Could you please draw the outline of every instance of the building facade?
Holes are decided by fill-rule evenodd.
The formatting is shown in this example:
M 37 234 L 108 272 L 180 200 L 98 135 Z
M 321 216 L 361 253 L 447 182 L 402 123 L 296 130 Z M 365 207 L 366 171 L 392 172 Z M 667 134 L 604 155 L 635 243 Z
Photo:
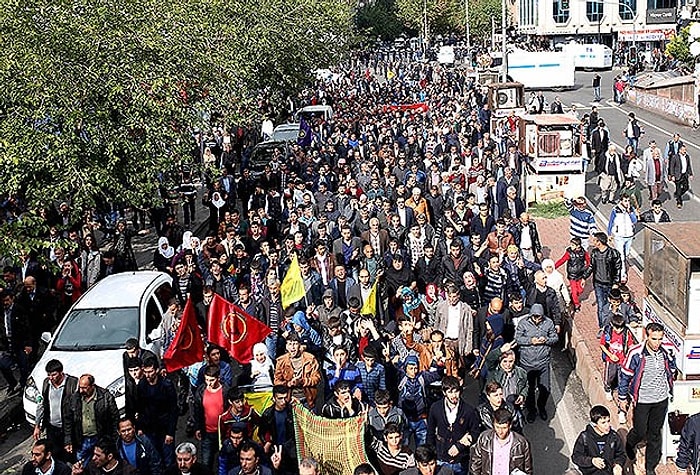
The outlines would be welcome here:
M 515 3 L 517 29 L 521 34 L 545 37 L 557 42 L 575 40 L 579 42 L 597 42 L 613 46 L 620 42 L 628 42 L 646 43 L 652 46 L 659 46 L 675 32 L 679 2 L 691 2 L 695 0 L 506 0 Z

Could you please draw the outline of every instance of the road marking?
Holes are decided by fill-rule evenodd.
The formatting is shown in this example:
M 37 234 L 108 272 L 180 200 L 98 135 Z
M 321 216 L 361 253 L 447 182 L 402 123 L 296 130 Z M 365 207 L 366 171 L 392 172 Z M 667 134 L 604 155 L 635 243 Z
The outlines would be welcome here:
M 674 132 L 671 132 L 648 121 L 637 116 L 638 121 L 647 125 L 663 133 L 669 137 L 669 140 L 673 136 Z M 626 115 L 630 112 L 623 109 L 616 104 L 608 101 L 607 103 L 611 108 L 616 109 L 623 113 Z M 684 136 L 683 141 L 686 145 L 689 145 L 696 149 L 700 151 L 700 146 L 688 140 Z M 649 111 L 645 109 L 644 110 L 653 114 L 653 111 Z M 680 127 L 690 127 L 688 126 L 679 126 Z
M 551 383 L 552 396 L 554 400 L 559 401 L 556 405 L 556 417 L 558 418 L 568 450 L 568 453 L 572 453 L 578 433 L 577 425 L 569 413 L 568 408 L 573 408 L 576 404 L 571 395 L 562 390 L 552 368 Z

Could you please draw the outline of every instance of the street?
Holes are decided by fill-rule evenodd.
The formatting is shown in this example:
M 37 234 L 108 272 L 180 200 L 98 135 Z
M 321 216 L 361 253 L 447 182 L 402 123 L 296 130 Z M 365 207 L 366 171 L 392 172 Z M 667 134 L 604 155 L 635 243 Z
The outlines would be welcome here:
M 588 421 L 589 399 L 573 369 L 572 361 L 556 347 L 554 351 L 552 394 L 549 407 L 550 419 L 547 423 L 540 420 L 525 426 L 525 434 L 532 445 L 535 473 L 562 474 L 570 465 L 570 454 L 576 437 Z M 687 144 L 695 169 L 700 171 L 700 134 L 687 127 L 677 125 L 665 119 L 635 107 L 629 103 L 617 107 L 611 99 L 612 79 L 619 70 L 602 72 L 603 99 L 598 107 L 600 115 L 606 122 L 611 134 L 611 139 L 623 150 L 625 143 L 622 133 L 626 125 L 628 112 L 634 111 L 647 132 L 640 141 L 640 149 L 645 148 L 650 140 L 654 139 L 662 150 L 672 134 L 679 131 L 683 141 Z M 18 428 L 8 432 L 5 440 L 0 441 L 0 473 L 17 473 L 28 457 L 31 444 L 31 429 L 22 418 Z M 558 95 L 566 107 L 576 103 L 580 115 L 590 111 L 592 95 L 591 82 L 594 72 L 576 71 L 576 89 L 557 93 L 546 90 L 545 95 L 549 103 Z M 677 209 L 672 200 L 666 199 L 664 206 L 673 221 L 690 221 L 700 216 L 700 198 L 692 196 L 682 209 Z M 600 197 L 594 175 L 588 174 L 586 194 L 591 203 L 596 206 L 600 219 L 606 223 L 611 210 L 611 204 L 600 205 Z M 153 250 L 154 238 L 136 244 L 142 246 L 139 261 L 149 262 Z M 475 382 L 467 388 L 468 399 L 472 402 L 477 400 Z M 177 441 L 185 440 L 184 419 L 182 417 Z M 643 250 L 643 241 L 639 239 L 634 242 L 634 248 L 640 255 Z M 643 192 L 643 209 L 648 210 L 647 193 Z M 580 360 L 577 364 L 591 364 Z M 14 397 L 12 403 L 16 402 L 20 398 Z M 671 184 L 668 191 L 674 192 Z M 548 241 L 545 235 L 544 244 Z

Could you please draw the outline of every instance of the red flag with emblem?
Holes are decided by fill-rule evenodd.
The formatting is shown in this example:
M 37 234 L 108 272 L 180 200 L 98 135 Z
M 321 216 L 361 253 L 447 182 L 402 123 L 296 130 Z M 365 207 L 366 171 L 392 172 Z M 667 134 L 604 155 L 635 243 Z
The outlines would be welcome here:
M 215 293 L 208 312 L 208 340 L 227 350 L 231 356 L 241 363 L 248 363 L 252 358 L 252 349 L 255 344 L 262 341 L 273 331 L 267 326 L 236 305 L 229 302 Z
M 187 299 L 180 324 L 174 338 L 163 357 L 166 369 L 169 373 L 202 361 L 204 352 L 204 344 L 197 321 L 193 305 L 190 299 Z

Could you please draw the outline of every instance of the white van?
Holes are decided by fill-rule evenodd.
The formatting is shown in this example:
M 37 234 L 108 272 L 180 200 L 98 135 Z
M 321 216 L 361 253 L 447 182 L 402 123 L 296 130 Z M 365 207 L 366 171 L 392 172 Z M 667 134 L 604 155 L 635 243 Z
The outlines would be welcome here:
M 333 116 L 333 108 L 328 105 L 311 105 L 301 108 L 296 114 L 297 119 L 304 117 L 308 121 L 312 118 L 321 118 L 324 122 L 330 120 Z
M 613 53 L 612 49 L 605 45 L 599 44 L 589 44 L 570 43 L 562 45 L 562 52 L 574 56 L 575 69 L 584 69 L 588 70 L 595 69 L 611 69 L 613 64 Z
M 97 385 L 106 389 L 115 396 L 118 408 L 123 413 L 125 402 L 125 386 L 123 364 L 123 356 L 126 339 L 138 337 L 140 347 L 159 353 L 159 341 L 152 341 L 148 335 L 160 325 L 164 313 L 173 294 L 172 277 L 165 273 L 150 271 L 139 271 L 111 275 L 100 281 L 78 299 L 63 318 L 53 335 L 47 332 L 41 338 L 49 345 L 28 379 L 23 396 L 23 405 L 26 419 L 32 426 L 35 422 L 37 404 L 46 375 L 45 368 L 47 361 L 54 359 L 60 360 L 66 373 L 78 377 L 86 373 L 94 376 Z
M 566 53 L 549 51 L 545 52 L 532 52 L 520 50 L 515 50 L 507 55 L 508 69 L 508 75 L 513 81 L 523 83 L 526 89 L 562 89 L 573 88 L 575 84 L 575 69 L 573 56 Z

